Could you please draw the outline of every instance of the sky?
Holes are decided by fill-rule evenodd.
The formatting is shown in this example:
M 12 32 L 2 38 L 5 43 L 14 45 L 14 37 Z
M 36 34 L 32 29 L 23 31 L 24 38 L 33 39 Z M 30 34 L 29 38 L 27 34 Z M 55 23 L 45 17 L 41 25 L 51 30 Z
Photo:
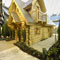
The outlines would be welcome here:
M 51 15 L 55 14 L 59 15 L 57 14 L 60 14 L 60 0 L 44 0 L 44 1 L 46 8 L 47 11 L 46 12 L 47 14 L 50 18 L 52 20 L 60 19 L 60 16 L 54 16 L 50 17 Z M 3 2 L 8 8 L 10 5 L 12 0 L 3 0 Z M 27 2 L 29 0 L 23 0 L 21 1 Z M 57 25 L 59 24 L 57 23 L 56 23 Z
M 3 2 L 8 8 L 10 5 L 12 0 L 3 0 Z M 23 0 L 21 1 L 27 2 L 29 0 Z
M 47 12 L 47 13 L 50 17 L 52 14 L 59 14 L 60 12 L 60 0 L 44 0 Z M 11 3 L 12 0 L 3 0 L 3 4 L 4 2 L 6 6 L 9 7 Z M 21 1 L 27 2 L 29 0 L 23 0 Z
M 46 7 L 47 13 L 50 17 L 52 14 L 60 14 L 60 0 L 44 0 L 45 5 Z M 3 0 L 3 4 L 4 2 L 6 6 L 9 7 L 11 3 L 12 0 Z M 23 0 L 21 1 L 27 2 L 29 0 Z

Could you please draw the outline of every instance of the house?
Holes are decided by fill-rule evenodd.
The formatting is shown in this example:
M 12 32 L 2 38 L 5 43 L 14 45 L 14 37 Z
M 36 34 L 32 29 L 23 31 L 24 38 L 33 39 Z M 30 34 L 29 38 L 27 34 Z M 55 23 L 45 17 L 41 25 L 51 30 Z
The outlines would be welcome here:
M 8 25 L 10 28 L 15 30 L 15 40 L 18 40 L 17 31 L 19 27 L 20 29 L 20 37 L 22 42 L 23 40 L 25 42 L 29 45 L 31 45 L 40 41 L 41 40 L 48 38 L 51 36 L 52 36 L 53 32 L 53 26 L 55 25 L 50 23 L 49 25 L 48 22 L 47 18 L 46 9 L 44 3 L 44 1 L 42 0 L 29 0 L 26 2 L 21 1 L 23 0 L 12 0 L 11 6 L 10 6 L 9 10 L 9 14 Z M 25 41 L 24 40 L 24 34 L 25 33 L 26 36 L 25 37 L 26 38 Z M 23 33 L 22 33 L 24 30 L 26 32 Z
M 2 7 L 2 0 L 0 0 L 0 25 L 2 26 L 4 22 L 3 10 Z

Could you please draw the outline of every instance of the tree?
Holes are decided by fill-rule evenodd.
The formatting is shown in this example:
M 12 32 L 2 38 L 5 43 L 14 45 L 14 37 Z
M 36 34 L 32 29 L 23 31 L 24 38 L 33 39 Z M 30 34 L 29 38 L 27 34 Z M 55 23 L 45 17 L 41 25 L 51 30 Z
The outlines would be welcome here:
M 15 30 L 12 30 L 10 27 L 9 30 L 9 35 L 11 39 L 15 39 Z
M 5 19 L 5 22 L 3 26 L 2 27 L 2 34 L 4 37 L 9 36 L 10 36 L 11 39 L 12 37 L 12 30 L 8 27 L 8 23 Z
M 60 20 L 59 22 L 58 33 L 58 40 L 60 43 Z
M 2 34 L 4 37 L 4 24 L 2 27 Z
M 2 28 L 2 34 L 4 37 L 9 36 L 9 31 L 8 22 L 6 20 Z
M 23 37 L 23 41 L 26 42 L 26 32 L 25 28 L 22 32 Z

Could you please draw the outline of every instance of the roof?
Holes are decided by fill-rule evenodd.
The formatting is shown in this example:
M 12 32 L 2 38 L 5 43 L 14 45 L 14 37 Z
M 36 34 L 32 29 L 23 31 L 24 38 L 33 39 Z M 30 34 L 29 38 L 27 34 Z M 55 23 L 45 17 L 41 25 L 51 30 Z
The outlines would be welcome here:
M 47 25 L 57 26 L 56 25 L 52 20 L 49 19 L 51 18 L 47 17 Z
M 16 23 L 21 22 L 18 16 L 15 12 L 12 12 L 11 14 Z
M 24 8 L 31 4 L 33 0 L 28 0 L 25 4 L 23 8 Z
M 19 0 L 15 0 L 17 4 L 21 10 L 23 14 L 27 20 L 29 22 L 33 22 L 34 21 L 30 14 L 25 10 L 24 10 L 23 6 L 24 8 L 25 3 L 23 1 Z
M 41 11 L 45 13 L 46 12 L 46 8 L 43 0 L 38 0 L 39 3 L 41 8 Z M 23 8 L 25 8 L 31 4 L 32 4 L 32 1 L 34 0 L 28 0 L 25 4 Z

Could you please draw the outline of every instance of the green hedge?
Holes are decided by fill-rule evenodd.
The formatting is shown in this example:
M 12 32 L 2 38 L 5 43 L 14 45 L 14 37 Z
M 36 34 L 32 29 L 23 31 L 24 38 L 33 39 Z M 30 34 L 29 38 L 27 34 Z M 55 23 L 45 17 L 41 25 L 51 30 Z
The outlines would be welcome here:
M 15 45 L 17 46 L 25 52 L 27 52 L 29 54 L 42 60 L 43 56 L 41 55 L 44 55 L 40 52 L 26 45 L 26 43 L 22 42 L 23 43 L 17 42 Z
M 55 60 L 60 60 L 60 45 L 59 41 L 57 42 L 50 48 L 48 52 L 48 56 L 49 58 L 53 58 Z
M 60 60 L 60 43 L 59 42 L 55 42 L 57 43 L 53 45 L 49 50 L 48 52 L 44 47 L 43 49 L 43 53 L 40 52 L 26 45 L 26 43 L 22 42 L 17 42 L 15 45 L 19 47 L 20 49 L 29 54 L 33 56 L 42 60 Z
M 60 20 L 59 22 L 58 33 L 58 40 L 60 43 Z

